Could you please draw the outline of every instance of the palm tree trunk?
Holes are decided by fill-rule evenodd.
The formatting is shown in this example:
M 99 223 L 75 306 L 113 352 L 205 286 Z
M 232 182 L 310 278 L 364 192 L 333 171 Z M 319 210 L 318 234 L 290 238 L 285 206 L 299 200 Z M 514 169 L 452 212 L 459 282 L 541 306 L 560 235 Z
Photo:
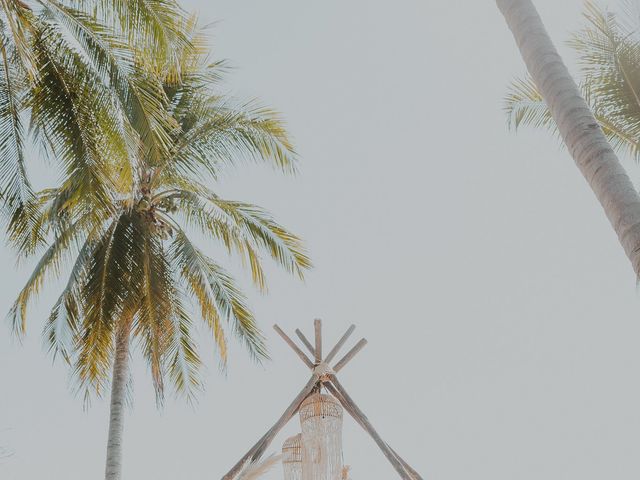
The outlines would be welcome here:
M 640 197 L 624 170 L 552 43 L 531 0 L 495 0 L 514 36 L 528 70 L 549 108 L 562 137 L 578 167 L 599 200 L 623 247 L 638 278 L 640 278 Z
M 121 325 L 116 335 L 115 355 L 111 393 L 110 412 L 105 480 L 120 480 L 122 468 L 122 447 L 125 405 L 125 397 L 128 372 L 130 336 L 131 328 L 131 320 L 125 320 Z

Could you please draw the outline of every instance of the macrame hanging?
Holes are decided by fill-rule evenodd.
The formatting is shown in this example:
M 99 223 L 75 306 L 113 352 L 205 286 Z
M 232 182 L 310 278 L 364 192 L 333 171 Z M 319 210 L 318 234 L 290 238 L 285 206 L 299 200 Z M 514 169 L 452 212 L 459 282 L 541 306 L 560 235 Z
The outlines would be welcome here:
M 336 399 L 330 395 L 315 393 L 310 396 L 301 404 L 300 411 L 302 451 L 302 480 L 341 480 L 343 464 L 342 447 L 342 431 L 343 409 Z
M 282 461 L 284 473 L 284 480 L 302 480 L 302 449 L 301 434 L 298 434 L 285 440 L 282 449 Z

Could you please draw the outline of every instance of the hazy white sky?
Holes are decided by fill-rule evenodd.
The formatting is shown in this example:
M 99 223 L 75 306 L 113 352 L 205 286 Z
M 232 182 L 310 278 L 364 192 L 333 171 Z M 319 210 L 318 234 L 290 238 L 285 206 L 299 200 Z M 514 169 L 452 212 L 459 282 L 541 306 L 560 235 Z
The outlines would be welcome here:
M 135 404 L 125 423 L 125 479 L 219 479 L 273 422 L 307 380 L 307 370 L 269 327 L 276 321 L 289 332 L 298 327 L 310 334 L 313 317 L 323 317 L 328 344 L 353 322 L 370 343 L 340 376 L 383 437 L 428 480 L 636 479 L 640 477 L 640 311 L 633 273 L 603 213 L 566 152 L 547 133 L 527 131 L 515 135 L 507 131 L 501 106 L 507 83 L 524 69 L 509 33 L 493 1 L 233 1 L 189 0 L 184 5 L 200 12 L 203 22 L 217 22 L 213 31 L 215 57 L 229 58 L 235 67 L 225 87 L 241 98 L 257 97 L 284 113 L 302 159 L 300 176 L 285 179 L 265 168 L 249 167 L 226 176 L 219 190 L 228 197 L 252 201 L 271 209 L 279 220 L 305 238 L 316 266 L 304 285 L 273 270 L 269 297 L 250 291 L 252 303 L 269 338 L 273 361 L 262 367 L 252 366 L 240 348 L 233 348 L 228 376 L 219 376 L 211 354 L 204 393 L 195 409 L 171 400 L 160 414 L 155 408 L 148 371 L 135 360 Z M 52 364 L 41 346 L 40 327 L 56 292 L 52 289 L 38 299 L 26 344 L 19 346 L 0 334 L 0 442 L 15 453 L 0 463 L 0 478 L 10 480 L 55 479 L 75 480 L 98 479 L 103 476 L 108 402 L 97 400 L 86 413 L 71 392 L 64 367 Z M 393 478 L 395 474 L 375 445 L 348 417 L 345 421 L 345 457 L 355 480 Z M 581 0 L 539 0 L 535 1 L 556 44 L 564 41 L 580 22 Z M 0 310 L 6 311 L 29 271 L 15 268 L 9 252 L 3 249 L 4 275 L 0 280 Z M 273 451 L 298 427 L 294 423 L 274 443 Z M 213 347 L 203 333 L 200 344 L 204 351 Z M 626 161 L 635 181 L 638 169 Z

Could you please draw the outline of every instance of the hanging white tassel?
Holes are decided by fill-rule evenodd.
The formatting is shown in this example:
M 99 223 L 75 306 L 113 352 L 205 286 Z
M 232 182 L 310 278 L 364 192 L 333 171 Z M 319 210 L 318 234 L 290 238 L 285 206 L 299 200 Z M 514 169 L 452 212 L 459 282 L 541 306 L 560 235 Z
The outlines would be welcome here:
M 329 395 L 317 393 L 310 396 L 302 404 L 300 408 L 300 416 L 302 431 L 302 480 L 341 480 L 343 466 L 342 443 L 342 431 L 343 409 L 335 398 Z

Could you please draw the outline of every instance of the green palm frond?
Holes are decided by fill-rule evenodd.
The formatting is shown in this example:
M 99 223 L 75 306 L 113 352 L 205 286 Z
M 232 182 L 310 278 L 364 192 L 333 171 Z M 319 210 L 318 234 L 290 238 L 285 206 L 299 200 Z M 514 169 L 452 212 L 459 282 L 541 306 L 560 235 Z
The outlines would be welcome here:
M 168 126 L 171 122 L 162 103 L 162 95 L 156 99 L 157 89 L 136 77 L 134 65 L 137 53 L 135 47 L 106 25 L 100 22 L 93 16 L 53 0 L 42 0 L 43 10 L 42 17 L 50 23 L 63 25 L 74 37 L 87 61 L 81 67 L 94 71 L 93 82 L 103 82 L 107 92 L 114 96 L 112 101 L 118 101 L 121 111 L 114 109 L 111 113 L 112 118 L 125 117 L 119 120 L 126 123 L 130 129 L 129 121 L 138 126 L 140 135 L 150 148 L 167 149 L 167 141 L 160 130 L 156 129 L 156 125 Z M 153 91 L 152 95 L 145 95 L 149 90 Z M 129 143 L 135 143 L 134 139 L 128 139 Z
M 179 129 L 177 122 L 167 114 L 166 109 L 168 99 L 160 81 L 147 73 L 139 71 L 130 78 L 130 88 L 131 94 L 124 100 L 128 102 L 126 111 L 129 121 L 139 136 L 142 149 L 142 156 L 153 160 L 149 163 L 159 164 L 171 150 L 173 142 L 171 135 Z
M 113 90 L 129 125 L 136 130 L 142 144 L 147 150 L 146 155 L 152 155 L 158 163 L 160 157 L 168 154 L 172 141 L 170 134 L 179 128 L 174 119 L 168 114 L 166 106 L 168 101 L 161 82 L 152 70 L 153 62 L 159 62 L 171 69 L 176 70 L 174 64 L 181 59 L 168 60 L 154 51 L 146 52 L 140 49 L 138 44 L 129 42 L 103 23 L 98 22 L 93 16 L 51 0 L 43 0 L 45 17 L 53 19 L 64 25 L 74 36 L 91 62 L 90 66 L 100 75 Z M 191 46 L 186 39 L 179 47 L 188 58 Z M 174 45 L 169 51 L 172 59 L 178 46 Z M 180 37 L 184 36 L 176 26 L 174 30 Z M 179 74 L 174 74 L 174 81 L 179 81 Z
M 143 234 L 139 240 L 143 242 L 142 257 L 138 266 L 141 270 L 138 298 L 138 311 L 134 334 L 141 338 L 144 356 L 150 366 L 158 404 L 162 403 L 164 392 L 164 379 L 163 358 L 173 336 L 174 300 L 176 296 L 175 288 L 167 255 L 162 242 L 156 235 Z M 141 225 L 141 230 L 147 229 Z
M 221 168 L 232 166 L 240 160 L 263 161 L 271 161 L 280 169 L 286 172 L 294 172 L 296 167 L 296 155 L 283 123 L 274 111 L 248 104 L 238 109 L 231 108 L 216 97 L 209 97 L 205 108 L 199 108 L 193 101 L 181 106 L 176 113 L 184 131 L 175 148 L 175 153 L 168 163 L 168 169 L 183 173 L 192 174 L 205 170 L 216 179 Z
M 251 268 L 254 281 L 260 288 L 264 288 L 266 283 L 257 251 L 265 249 L 274 260 L 288 272 L 304 278 L 304 271 L 312 267 L 311 261 L 304 248 L 301 239 L 276 222 L 268 212 L 257 206 L 246 203 L 221 199 L 202 184 L 189 181 L 183 181 L 180 188 L 170 190 L 159 198 L 172 203 L 178 214 L 182 215 L 188 225 L 197 228 L 206 235 L 210 235 L 224 243 L 228 250 L 238 253 L 247 260 Z
M 7 229 L 8 231 L 9 243 L 16 252 L 19 260 L 34 254 L 46 245 L 48 239 L 46 233 L 44 205 L 40 198 L 36 196 L 36 198 L 28 201 L 16 209 L 11 216 Z
M 512 82 L 509 88 L 509 92 L 505 99 L 505 110 L 509 127 L 517 130 L 522 124 L 533 126 L 537 128 L 542 127 L 556 131 L 555 123 L 546 104 L 534 83 L 529 77 L 525 79 L 517 79 Z
M 189 40 L 182 27 L 189 17 L 176 1 L 172 0 L 79 0 L 78 4 L 86 11 L 91 11 L 106 24 L 113 28 L 123 32 L 130 43 L 138 44 L 154 53 L 167 55 L 171 48 L 188 44 Z
M 17 254 L 19 260 L 34 254 L 44 247 L 50 234 L 62 234 L 75 221 L 75 228 L 90 232 L 93 227 L 85 222 L 94 218 L 87 216 L 70 215 L 71 206 L 74 195 L 68 189 L 56 188 L 42 190 L 34 194 L 33 198 L 16 210 L 11 218 L 8 226 L 9 242 Z M 99 229 L 103 225 L 104 221 L 100 219 L 98 223 L 92 226 Z M 76 211 L 83 202 L 74 203 Z M 90 208 L 93 202 L 87 202 Z
M 197 351 L 197 347 L 193 339 L 192 327 L 193 323 L 189 314 L 182 304 L 181 298 L 177 295 L 173 300 L 172 334 L 166 352 L 166 368 L 169 376 L 178 393 L 184 394 L 188 401 L 193 401 L 195 392 L 201 389 L 201 382 L 199 376 L 199 370 L 202 363 Z
M 118 85 L 122 81 L 120 77 L 129 73 L 131 63 L 134 59 L 135 53 L 130 44 L 110 27 L 98 21 L 95 16 L 69 6 L 55 0 L 40 0 L 42 7 L 41 19 L 52 25 L 64 26 L 66 30 L 70 33 L 81 48 L 82 53 L 91 61 L 86 67 L 92 67 L 102 76 L 113 84 Z
M 260 360 L 267 358 L 267 354 L 264 342 L 264 338 L 258 327 L 252 314 L 246 304 L 246 299 L 238 289 L 230 275 L 203 253 L 191 242 L 183 231 L 179 230 L 175 234 L 170 251 L 171 256 L 180 274 L 187 284 L 188 291 L 196 300 L 200 307 L 201 315 L 211 329 L 219 347 L 219 352 L 224 362 L 226 358 L 226 341 L 220 325 L 221 320 L 230 323 L 236 335 L 241 338 L 248 350 L 255 359 Z
M 79 381 L 79 387 L 83 389 L 93 388 L 98 393 L 103 391 L 109 375 L 112 358 L 112 351 L 117 320 L 126 313 L 130 314 L 128 291 L 126 280 L 134 273 L 132 259 L 140 254 L 140 249 L 135 236 L 136 226 L 129 215 L 123 215 L 117 217 L 111 224 L 94 249 L 84 284 L 82 285 L 80 294 L 82 302 L 83 321 L 76 339 L 77 356 L 75 366 L 75 373 Z
M 52 309 L 43 332 L 48 351 L 53 354 L 54 360 L 57 354 L 61 354 L 67 363 L 71 364 L 75 347 L 74 343 L 78 337 L 80 330 L 82 311 L 82 283 L 89 272 L 96 245 L 92 240 L 87 240 L 78 254 L 66 285 Z
M 109 92 L 101 87 L 90 72 L 83 68 L 80 59 L 62 43 L 56 31 L 44 25 L 38 34 L 35 59 L 41 73 L 36 87 L 26 99 L 31 112 L 32 130 L 47 142 L 52 152 L 64 166 L 66 178 L 66 188 L 76 196 L 94 201 L 95 208 L 102 213 L 111 206 L 110 191 L 114 190 L 112 170 L 126 163 L 127 151 L 123 136 L 122 126 L 118 121 Z
M 0 49 L 2 57 L 2 65 L 0 69 L 0 188 L 0 196 L 11 213 L 28 201 L 32 195 L 31 187 L 27 175 L 24 154 L 24 140 L 25 134 L 22 120 L 20 115 L 23 95 L 18 74 L 10 59 L 9 44 L 7 38 L 2 35 Z
M 176 210 L 176 214 L 182 219 L 186 225 L 199 231 L 209 238 L 213 238 L 223 243 L 229 253 L 234 253 L 239 255 L 245 265 L 249 265 L 254 283 L 261 291 L 266 292 L 266 279 L 258 251 L 259 246 L 237 225 L 235 221 L 223 212 L 217 211 L 201 196 L 192 191 L 180 190 L 172 190 L 161 196 L 163 202 L 169 202 Z
M 217 198 L 211 198 L 211 202 L 235 221 L 238 226 L 259 245 L 267 250 L 275 261 L 290 273 L 295 274 L 300 278 L 304 278 L 304 271 L 312 267 L 310 259 L 306 253 L 300 238 L 288 231 L 276 222 L 268 212 L 258 206 L 241 202 L 224 200 Z
M 63 263 L 73 252 L 74 248 L 77 248 L 82 240 L 83 231 L 75 224 L 70 226 L 54 238 L 50 246 L 38 262 L 27 282 L 19 294 L 10 311 L 9 316 L 14 332 L 18 334 L 23 334 L 26 327 L 26 316 L 28 304 L 32 297 L 38 294 L 49 275 L 55 277 L 59 274 Z
M 53 306 L 44 328 L 43 335 L 48 352 L 52 354 L 54 361 L 58 355 L 61 355 L 68 365 L 72 365 L 72 359 L 74 348 L 74 339 L 78 336 L 79 330 L 81 312 L 76 292 L 66 291 Z
M 4 15 L 4 23 L 5 39 L 10 38 L 17 61 L 30 79 L 34 78 L 37 74 L 33 61 L 32 43 L 30 37 L 30 35 L 35 28 L 34 23 L 37 19 L 32 10 L 27 4 L 21 1 L 9 0 L 0 0 L 0 7 Z

